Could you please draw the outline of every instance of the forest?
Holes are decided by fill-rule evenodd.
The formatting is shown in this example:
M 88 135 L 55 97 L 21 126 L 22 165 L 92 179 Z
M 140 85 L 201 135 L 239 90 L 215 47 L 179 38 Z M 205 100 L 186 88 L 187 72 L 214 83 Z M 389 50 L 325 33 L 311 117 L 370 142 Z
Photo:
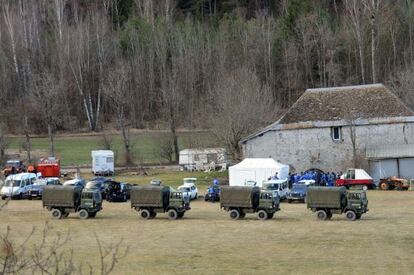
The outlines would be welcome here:
M 414 107 L 413 52 L 414 4 L 409 0 L 0 0 L 0 135 L 8 134 L 31 135 L 61 132 L 103 131 L 116 128 L 122 135 L 127 152 L 129 129 L 165 129 L 171 133 L 171 154 L 178 154 L 177 129 L 208 129 L 221 144 L 225 144 L 236 158 L 240 151 L 239 142 L 241 138 L 272 122 L 308 88 L 375 83 L 384 83 L 410 106 Z

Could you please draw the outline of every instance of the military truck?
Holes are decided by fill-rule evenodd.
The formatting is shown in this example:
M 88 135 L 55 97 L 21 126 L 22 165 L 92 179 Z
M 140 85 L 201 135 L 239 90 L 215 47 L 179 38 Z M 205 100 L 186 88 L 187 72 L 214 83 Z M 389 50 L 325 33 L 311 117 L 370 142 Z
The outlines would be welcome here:
M 135 209 L 143 219 L 148 219 L 155 218 L 158 213 L 167 213 L 168 218 L 172 220 L 183 217 L 186 211 L 191 209 L 190 207 L 189 200 L 185 200 L 182 192 L 173 190 L 169 187 L 165 186 L 160 186 L 149 185 L 145 186 L 136 186 L 132 187 L 130 194 L 131 208 Z
M 68 217 L 69 213 L 78 213 L 81 219 L 94 218 L 99 211 L 102 210 L 102 197 L 99 189 L 84 189 L 78 186 L 45 186 L 42 197 L 43 207 L 50 211 L 53 218 L 56 219 L 60 219 L 63 217 Z
M 245 217 L 246 213 L 256 213 L 259 220 L 272 219 L 275 212 L 280 210 L 279 205 L 279 198 L 274 196 L 271 191 L 266 191 L 260 190 L 260 188 L 256 186 L 223 186 L 221 189 L 220 205 L 222 209 L 228 211 L 231 219 L 236 220 Z
M 353 221 L 361 218 L 362 215 L 368 211 L 368 202 L 366 192 L 362 190 L 348 190 L 344 187 L 311 187 L 308 188 L 307 195 L 307 208 L 316 213 L 318 219 L 323 220 L 331 219 L 333 214 L 341 214 L 345 213 L 347 220 Z

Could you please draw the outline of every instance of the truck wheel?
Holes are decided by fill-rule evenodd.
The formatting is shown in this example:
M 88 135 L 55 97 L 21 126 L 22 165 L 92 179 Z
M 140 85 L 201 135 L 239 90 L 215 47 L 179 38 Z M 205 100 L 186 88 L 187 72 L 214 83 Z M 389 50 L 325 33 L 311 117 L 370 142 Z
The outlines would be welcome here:
M 61 210 L 57 209 L 52 209 L 51 213 L 52 217 L 52 218 L 56 219 L 60 219 L 62 218 L 62 214 Z
M 80 219 L 87 219 L 89 218 L 89 214 L 87 210 L 83 209 L 82 208 L 79 212 L 79 215 Z
M 317 211 L 317 218 L 320 220 L 326 220 L 327 218 L 327 214 L 325 210 L 321 210 Z
M 266 211 L 264 210 L 259 210 L 257 213 L 257 218 L 260 220 L 266 220 L 268 217 L 268 215 Z
M 267 217 L 268 219 L 272 219 L 274 215 L 274 213 L 267 213 Z
M 172 220 L 174 220 L 178 218 L 178 214 L 176 210 L 175 209 L 172 209 L 168 210 L 167 214 L 169 219 Z
M 367 191 L 368 190 L 368 186 L 367 185 L 363 185 L 362 188 L 362 190 Z
M 232 209 L 229 214 L 231 219 L 236 220 L 238 220 L 240 217 L 240 212 L 236 209 Z
M 389 184 L 386 182 L 384 181 L 380 183 L 379 188 L 382 190 L 388 190 L 389 188 Z
M 351 210 L 350 210 L 346 212 L 346 218 L 350 221 L 355 221 L 357 217 L 355 212 Z
M 151 217 L 151 212 L 149 210 L 145 209 L 141 210 L 140 214 L 141 218 L 146 219 L 150 219 Z

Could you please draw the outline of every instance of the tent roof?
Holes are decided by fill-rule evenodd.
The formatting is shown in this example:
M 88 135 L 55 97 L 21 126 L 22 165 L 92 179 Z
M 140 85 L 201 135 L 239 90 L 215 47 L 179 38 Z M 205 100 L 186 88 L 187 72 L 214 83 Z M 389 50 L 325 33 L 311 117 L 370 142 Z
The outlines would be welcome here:
M 279 168 L 286 165 L 275 161 L 274 159 L 270 158 L 246 158 L 241 162 L 235 165 L 230 167 L 230 169 L 234 168 L 243 169 L 248 169 L 267 168 Z

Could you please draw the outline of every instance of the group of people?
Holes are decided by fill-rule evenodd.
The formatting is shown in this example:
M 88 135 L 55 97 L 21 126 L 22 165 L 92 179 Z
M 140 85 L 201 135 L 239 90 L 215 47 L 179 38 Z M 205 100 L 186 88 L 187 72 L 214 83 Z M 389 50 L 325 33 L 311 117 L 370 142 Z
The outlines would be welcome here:
M 294 184 L 300 182 L 298 181 L 307 180 L 314 180 L 316 186 L 334 186 L 335 184 L 336 179 L 339 179 L 343 173 L 341 172 L 324 172 L 316 170 L 309 170 L 309 171 L 298 173 L 290 173 L 289 178 L 290 184 Z

